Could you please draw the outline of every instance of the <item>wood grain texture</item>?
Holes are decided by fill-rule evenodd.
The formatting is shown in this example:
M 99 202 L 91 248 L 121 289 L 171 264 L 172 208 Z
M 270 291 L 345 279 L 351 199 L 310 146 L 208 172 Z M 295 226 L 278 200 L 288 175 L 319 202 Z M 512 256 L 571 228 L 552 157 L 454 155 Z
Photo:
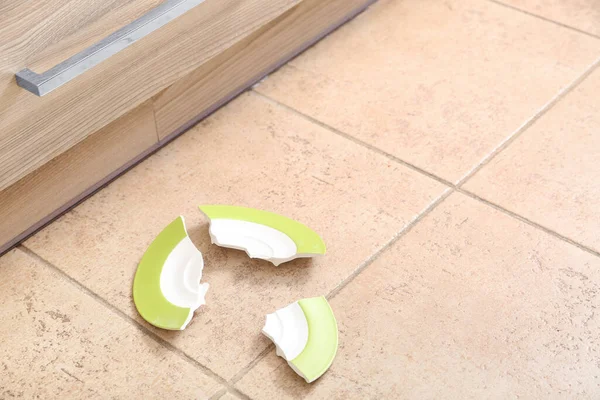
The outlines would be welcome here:
M 27 231 L 38 227 L 61 211 L 66 204 L 79 200 L 87 190 L 142 153 L 156 145 L 157 137 L 152 106 L 148 101 L 84 140 L 66 152 L 49 162 L 39 169 L 0 192 L 0 254 L 19 239 Z
M 177 134 L 211 112 L 219 106 L 318 40 L 333 29 L 358 13 L 374 1 L 370 0 L 304 0 L 301 4 L 261 28 L 237 44 L 231 47 L 162 92 L 154 98 L 154 103 L 158 134 L 161 140 Z
M 120 28 L 120 24 L 127 23 L 140 16 L 163 0 L 48 0 L 37 2 L 21 0 L 0 1 L 0 87 L 5 88 L 12 79 L 13 69 L 19 69 L 28 66 L 51 53 L 41 54 L 68 39 L 82 41 L 92 38 L 95 29 L 89 29 L 98 22 L 106 31 L 98 33 L 103 36 Z M 73 47 L 73 54 L 80 50 Z
M 371 4 L 375 0 L 330 0 L 326 2 L 315 0 L 304 0 L 299 7 L 289 11 L 203 65 L 155 97 L 88 138 L 34 172 L 0 192 L 0 254 L 71 207 L 181 133 L 187 128 L 238 94 Z M 157 132 L 155 117 L 160 121 L 161 133 Z
M 53 92 L 40 99 L 16 85 L 13 74 L 26 66 L 38 71 L 73 54 L 105 34 L 99 35 L 115 24 L 110 21 L 113 17 L 123 23 L 146 12 L 156 1 L 111 1 L 105 3 L 91 0 L 63 2 L 50 0 L 39 5 L 23 1 L 19 4 L 30 10 L 32 15 L 23 12 L 19 6 L 0 5 L 0 15 L 5 11 L 0 22 L 0 138 L 0 189 L 6 187 L 148 99 L 295 5 L 302 0 L 208 0 Z M 44 24 L 47 20 L 55 30 L 51 30 Z M 74 21 L 73 26 L 64 27 Z

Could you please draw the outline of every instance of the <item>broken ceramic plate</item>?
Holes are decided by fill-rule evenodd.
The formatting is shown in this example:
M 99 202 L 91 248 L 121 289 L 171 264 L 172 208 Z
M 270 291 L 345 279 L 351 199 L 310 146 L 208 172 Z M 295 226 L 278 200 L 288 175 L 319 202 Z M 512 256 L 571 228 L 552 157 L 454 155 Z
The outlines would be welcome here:
M 283 357 L 294 371 L 309 383 L 317 379 L 325 373 L 332 363 L 337 351 L 338 343 L 338 335 L 337 324 L 331 308 L 324 296 L 312 298 L 302 299 L 266 316 L 266 322 L 262 332 L 275 343 L 277 350 L 277 355 Z
M 221 205 L 206 205 L 198 207 L 210 220 L 210 234 L 213 243 L 223 247 L 231 248 L 245 251 L 249 257 L 263 259 L 271 262 L 277 266 L 282 263 L 298 258 L 325 254 L 326 248 L 322 238 L 312 230 L 304 225 L 291 219 L 274 213 L 250 208 Z
M 189 323 L 195 310 L 205 303 L 205 295 L 209 287 L 208 283 L 200 284 L 204 264 L 201 252 L 194 246 L 187 233 L 183 217 L 180 216 L 167 226 L 153 241 L 144 254 L 138 266 L 133 283 L 133 295 L 135 306 L 142 317 L 148 322 L 156 327 L 172 330 L 183 330 Z

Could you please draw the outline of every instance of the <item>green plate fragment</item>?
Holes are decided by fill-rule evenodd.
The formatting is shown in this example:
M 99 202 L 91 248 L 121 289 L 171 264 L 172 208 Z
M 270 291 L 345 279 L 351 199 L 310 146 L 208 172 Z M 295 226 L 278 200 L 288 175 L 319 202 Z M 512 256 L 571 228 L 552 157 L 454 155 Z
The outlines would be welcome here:
M 332 363 L 337 351 L 338 345 L 338 334 L 337 323 L 332 310 L 324 296 L 300 300 L 299 299 L 298 303 L 302 309 L 307 320 L 309 334 L 307 343 L 302 353 L 291 361 L 293 368 L 301 373 L 307 382 L 311 382 L 315 380 L 325 373 Z
M 265 259 L 276 265 L 300 257 L 309 257 L 325 254 L 326 250 L 325 244 L 318 234 L 306 226 L 292 219 L 270 212 L 250 208 L 222 205 L 204 205 L 198 207 L 211 221 L 210 232 L 213 243 L 222 246 L 246 251 L 250 257 Z
M 324 296 L 300 300 L 267 316 L 263 332 L 267 336 L 277 345 L 277 354 L 287 360 L 291 368 L 308 382 L 312 382 L 324 374 L 333 362 L 337 351 L 338 343 L 338 333 L 337 324 L 331 308 Z
M 203 265 L 202 255 L 191 242 L 186 231 L 183 217 L 180 216 L 168 225 L 153 241 L 144 254 L 138 266 L 133 283 L 133 297 L 136 308 L 142 317 L 151 324 L 162 329 L 177 330 L 183 330 L 191 320 L 194 310 L 204 303 L 204 296 L 208 288 L 208 284 L 200 284 Z

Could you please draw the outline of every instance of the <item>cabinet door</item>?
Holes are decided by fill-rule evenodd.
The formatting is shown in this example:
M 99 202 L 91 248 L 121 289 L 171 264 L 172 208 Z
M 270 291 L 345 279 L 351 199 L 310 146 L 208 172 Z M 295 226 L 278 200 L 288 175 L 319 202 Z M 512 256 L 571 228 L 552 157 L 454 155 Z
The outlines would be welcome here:
M 175 136 L 273 70 L 367 7 L 374 0 L 303 0 L 300 4 L 264 26 L 237 44 L 200 67 L 156 96 L 154 100 L 158 133 L 161 140 Z
M 16 0 L 0 3 L 0 190 L 13 183 L 159 92 L 300 2 L 301 0 L 68 0 L 50 0 L 42 2 Z M 15 74 L 27 69 L 44 76 L 43 72 L 59 70 L 64 71 L 65 62 L 81 59 L 80 54 L 90 55 L 90 48 L 151 13 L 166 3 L 198 4 L 164 24 L 106 58 L 81 73 L 70 77 L 65 75 L 63 84 L 42 97 L 37 96 L 17 84 Z
M 0 254 L 14 244 L 58 215 L 86 195 L 92 192 L 129 165 L 158 146 L 152 104 L 148 101 L 92 135 L 16 183 L 0 191 Z

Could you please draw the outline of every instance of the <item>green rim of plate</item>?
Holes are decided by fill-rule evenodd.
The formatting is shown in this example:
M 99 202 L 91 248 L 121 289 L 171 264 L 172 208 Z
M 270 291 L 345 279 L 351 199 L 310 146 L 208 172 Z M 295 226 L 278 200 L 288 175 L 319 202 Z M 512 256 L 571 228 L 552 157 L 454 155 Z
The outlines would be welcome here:
M 324 296 L 299 300 L 298 303 L 302 309 L 306 318 L 308 326 L 308 339 L 305 348 L 296 358 L 291 361 L 295 368 L 302 373 L 307 381 L 311 382 L 318 378 L 325 373 L 332 363 L 337 352 L 338 344 L 338 332 L 336 319 L 330 306 Z
M 211 219 L 226 219 L 246 221 L 264 225 L 280 231 L 288 236 L 296 245 L 298 254 L 325 254 L 326 250 L 325 244 L 321 237 L 311 229 L 304 225 L 294 220 L 275 213 L 250 208 L 234 206 L 220 205 L 203 205 L 198 207 L 205 215 Z
M 179 330 L 184 326 L 191 309 L 179 307 L 169 302 L 164 296 L 160 287 L 160 278 L 163 266 L 169 255 L 181 241 L 187 237 L 183 218 L 180 216 L 168 225 L 154 240 L 143 255 L 136 272 L 133 285 L 133 297 L 136 308 L 142 317 L 149 323 L 162 329 Z

